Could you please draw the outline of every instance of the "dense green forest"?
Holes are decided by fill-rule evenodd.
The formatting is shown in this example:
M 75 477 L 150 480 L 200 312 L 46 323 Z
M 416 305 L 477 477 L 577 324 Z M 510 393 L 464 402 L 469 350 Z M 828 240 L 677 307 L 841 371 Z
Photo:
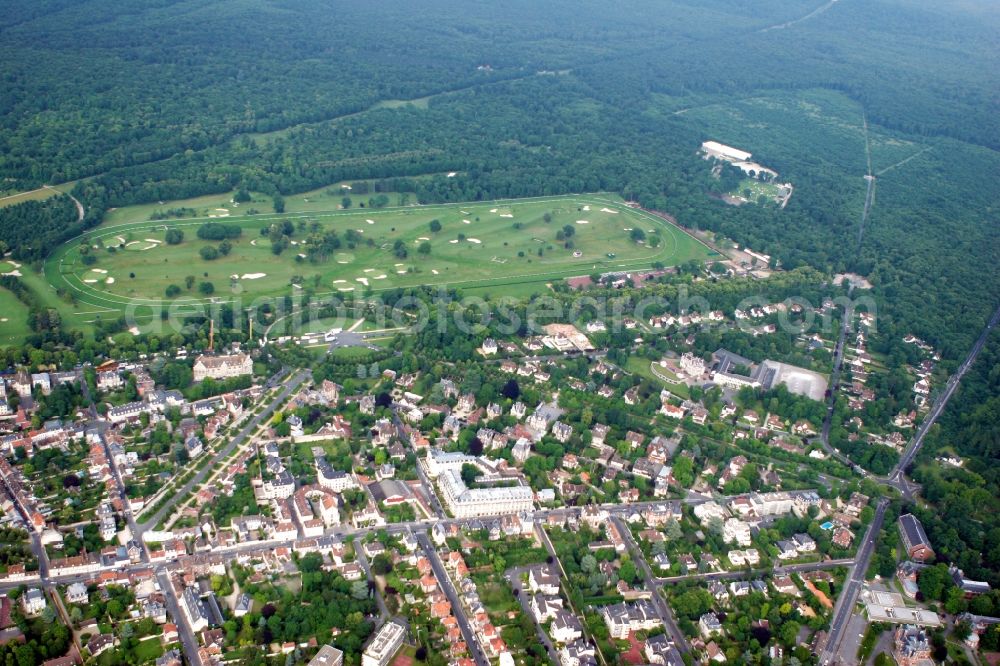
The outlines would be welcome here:
M 414 192 L 422 203 L 607 190 L 673 214 L 685 225 L 714 230 L 769 253 L 786 269 L 803 265 L 869 274 L 884 305 L 879 322 L 886 339 L 914 331 L 955 359 L 963 354 L 990 307 L 973 290 L 1000 291 L 997 262 L 995 181 L 1000 172 L 998 117 L 989 96 L 996 90 L 997 52 L 989 44 L 1000 17 L 983 3 L 944 8 L 932 3 L 841 3 L 812 18 L 781 28 L 816 9 L 812 1 L 627 3 L 608 6 L 563 2 L 463 3 L 460 13 L 446 0 L 422 3 L 419 12 L 403 2 L 328 4 L 303 0 L 132 3 L 50 0 L 16 13 L 20 20 L 0 29 L 0 69 L 6 88 L 0 108 L 0 174 L 13 189 L 89 176 L 74 189 L 95 224 L 104 208 L 226 191 L 242 187 L 284 196 L 342 180 L 381 179 L 383 189 Z M 708 137 L 743 146 L 797 187 L 787 209 L 727 206 L 706 196 L 714 186 L 695 148 Z M 865 117 L 877 181 L 875 204 L 863 234 L 859 234 L 866 165 Z
M 415 191 L 421 202 L 454 201 L 609 190 L 675 215 L 684 225 L 714 230 L 773 255 L 784 269 L 810 265 L 826 270 L 852 270 L 870 275 L 884 304 L 879 327 L 894 338 L 914 331 L 953 358 L 964 353 L 990 308 L 974 291 L 987 285 L 1000 291 L 1000 275 L 985 269 L 1000 259 L 991 207 L 995 194 L 990 181 L 1000 170 L 1000 160 L 992 151 L 944 139 L 929 139 L 930 150 L 914 143 L 903 156 L 918 155 L 905 168 L 887 172 L 878 182 L 876 199 L 860 249 L 856 243 L 864 193 L 864 148 L 860 108 L 838 93 L 810 91 L 764 95 L 762 104 L 744 110 L 740 116 L 770 130 L 755 140 L 733 122 L 690 114 L 663 118 L 653 102 L 644 109 L 619 108 L 590 99 L 587 87 L 574 76 L 536 77 L 494 85 L 482 91 L 437 97 L 425 108 L 384 109 L 338 121 L 294 129 L 263 141 L 248 139 L 138 167 L 114 170 L 85 184 L 85 194 L 119 205 L 192 196 L 242 186 L 289 194 L 352 178 L 385 179 L 384 189 Z M 705 195 L 715 186 L 693 148 L 712 135 L 759 144 L 797 187 L 788 207 L 781 211 L 759 206 L 730 207 Z M 773 108 L 808 103 L 820 109 L 822 119 Z M 839 135 L 822 130 L 852 122 L 854 133 Z M 460 177 L 414 177 L 457 170 Z M 882 138 L 887 145 L 902 139 L 887 131 Z M 825 151 L 818 166 L 812 159 L 819 150 Z
M 948 136 L 996 148 L 1000 139 L 997 115 L 990 102 L 996 88 L 995 13 L 974 2 L 953 8 L 931 3 L 846 3 L 791 28 L 765 30 L 808 14 L 818 3 L 806 0 L 746 2 L 732 0 L 600 3 L 514 1 L 501 6 L 485 0 L 461 3 L 461 12 L 449 0 L 429 0 L 416 7 L 403 1 L 326 3 L 313 0 L 254 0 L 240 3 L 163 0 L 144 2 L 44 0 L 30 7 L 8 0 L 0 4 L 14 20 L 0 29 L 0 70 L 6 91 L 0 104 L 0 174 L 30 183 L 71 180 L 117 167 L 147 163 L 189 150 L 197 151 L 247 132 L 267 132 L 362 111 L 381 101 L 418 98 L 446 91 L 481 89 L 485 82 L 529 75 L 539 70 L 574 70 L 596 100 L 624 109 L 649 94 L 742 94 L 764 88 L 828 87 L 843 90 L 866 105 L 873 122 L 916 134 Z
M 71 198 L 65 195 L 58 195 L 39 201 L 28 201 L 2 209 L 0 213 L 0 239 L 15 259 L 32 261 L 43 258 L 53 248 L 83 230 L 83 225 L 79 223 L 77 207 Z
M 945 8 L 930 2 L 841 3 L 807 20 L 812 1 L 627 3 L 610 5 L 464 2 L 459 13 L 445 0 L 422 3 L 419 11 L 400 1 L 328 4 L 303 0 L 191 3 L 48 0 L 9 12 L 19 19 L 0 29 L 0 71 L 6 87 L 0 106 L 0 175 L 10 190 L 92 175 L 73 190 L 87 209 L 86 227 L 97 223 L 105 208 L 244 188 L 287 195 L 346 179 L 382 179 L 384 188 L 412 192 L 423 202 L 608 190 L 670 213 L 689 226 L 714 230 L 773 255 L 781 266 L 857 271 L 871 277 L 883 306 L 879 322 L 885 340 L 913 331 L 957 359 L 970 342 L 991 306 L 974 294 L 1000 291 L 995 214 L 999 132 L 995 101 L 998 53 L 990 46 L 1000 15 L 983 2 Z M 748 148 L 797 187 L 787 209 L 760 206 L 729 207 L 706 196 L 714 186 L 694 149 L 708 137 Z M 65 198 L 3 209 L 0 236 L 20 257 L 33 257 L 79 230 L 48 231 L 72 214 Z M 878 178 L 873 209 L 864 230 L 859 229 L 867 158 Z M 23 231 L 42 227 L 42 242 Z
M 1000 455 L 1000 336 L 994 331 L 976 362 L 965 376 L 961 387 L 938 423 L 931 429 L 913 473 L 915 479 L 924 485 L 922 494 L 931 502 L 934 510 L 922 511 L 920 515 L 939 557 L 957 564 L 971 577 L 989 581 L 994 588 L 1000 587 L 1000 466 L 996 463 Z M 954 453 L 966 460 L 962 469 L 936 463 L 933 458 Z M 1000 613 L 999 607 L 983 613 L 993 615 Z

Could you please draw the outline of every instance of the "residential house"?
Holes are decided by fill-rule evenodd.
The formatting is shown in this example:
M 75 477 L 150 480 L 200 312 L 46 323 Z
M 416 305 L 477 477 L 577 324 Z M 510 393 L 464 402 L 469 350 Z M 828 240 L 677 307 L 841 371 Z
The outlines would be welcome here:
M 804 533 L 797 533 L 793 535 L 793 539 L 799 552 L 803 553 L 814 552 L 816 551 L 816 542 L 812 537 Z
M 89 598 L 87 587 L 83 582 L 75 582 L 68 586 L 66 592 L 66 600 L 72 604 L 85 604 L 88 602 Z
M 314 657 L 308 662 L 307 666 L 343 666 L 343 652 L 340 650 L 329 645 L 323 645 Z
M 22 594 L 21 599 L 22 607 L 25 615 L 36 615 L 44 611 L 47 605 L 45 596 L 41 589 L 36 588 L 32 588 L 27 590 Z
M 569 440 L 573 433 L 573 428 L 569 425 L 556 420 L 552 427 L 552 434 L 560 443 L 565 443 Z
M 626 639 L 632 631 L 644 631 L 659 627 L 662 623 L 650 602 L 645 600 L 633 602 L 625 602 L 606 606 L 601 609 L 601 613 L 604 619 L 611 637 L 620 640 Z
M 776 545 L 779 551 L 778 557 L 782 560 L 792 559 L 798 556 L 799 552 L 796 544 L 794 541 L 786 540 L 781 540 L 776 543 Z
M 751 545 L 752 537 L 749 524 L 737 518 L 730 518 L 723 524 L 723 539 L 725 543 L 735 543 L 741 546 L 747 546 Z
M 113 648 L 117 642 L 114 634 L 100 634 L 90 639 L 86 644 L 86 648 L 92 657 L 96 657 L 109 649 Z
M 533 566 L 529 571 L 528 583 L 532 592 L 548 595 L 558 595 L 560 585 L 559 576 L 547 565 Z
M 848 529 L 844 527 L 836 527 L 831 539 L 832 543 L 840 548 L 846 549 L 850 547 L 854 537 L 854 534 Z
M 698 625 L 699 629 L 699 634 L 706 640 L 710 638 L 714 635 L 721 635 L 723 631 L 722 625 L 718 617 L 715 613 L 709 612 L 702 615 L 699 619 Z
M 566 644 L 582 638 L 583 634 L 583 630 L 582 625 L 576 615 L 564 610 L 558 610 L 549 627 L 549 635 L 554 643 L 559 644 Z
M 536 593 L 530 598 L 529 607 L 536 622 L 542 624 L 555 618 L 558 612 L 563 610 L 563 602 L 561 598 L 557 596 L 547 595 L 540 593 Z
M 792 580 L 790 576 L 786 575 L 781 575 L 773 577 L 772 584 L 778 593 L 793 596 L 800 596 L 800 591 Z

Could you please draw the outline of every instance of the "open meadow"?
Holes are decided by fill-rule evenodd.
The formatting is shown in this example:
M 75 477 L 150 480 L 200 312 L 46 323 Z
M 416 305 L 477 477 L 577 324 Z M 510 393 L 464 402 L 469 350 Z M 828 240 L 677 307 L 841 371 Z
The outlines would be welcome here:
M 29 332 L 27 323 L 28 311 L 27 306 L 20 302 L 14 294 L 6 289 L 0 288 L 0 346 L 20 343 Z
M 59 193 L 59 190 L 52 188 L 39 188 L 28 191 L 20 192 L 13 192 L 0 197 L 0 208 L 11 206 L 30 201 L 39 201 L 47 199 Z

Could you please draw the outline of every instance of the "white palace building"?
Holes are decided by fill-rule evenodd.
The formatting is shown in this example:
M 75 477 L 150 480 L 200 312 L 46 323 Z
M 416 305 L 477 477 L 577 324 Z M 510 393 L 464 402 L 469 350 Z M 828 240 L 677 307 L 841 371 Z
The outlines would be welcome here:
M 427 473 L 436 480 L 442 497 L 450 512 L 457 518 L 479 517 L 521 513 L 533 510 L 533 491 L 528 486 L 468 488 L 461 476 L 461 469 L 464 464 L 474 465 L 485 473 L 481 478 L 485 481 L 502 478 L 492 464 L 487 460 L 457 452 L 444 452 L 437 448 L 429 448 L 426 460 Z

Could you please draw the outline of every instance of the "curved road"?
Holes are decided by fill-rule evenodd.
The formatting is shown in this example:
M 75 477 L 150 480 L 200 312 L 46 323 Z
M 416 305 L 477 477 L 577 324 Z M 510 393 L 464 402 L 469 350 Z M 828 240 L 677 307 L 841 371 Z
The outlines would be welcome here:
M 85 215 L 85 209 L 81 202 L 70 193 L 64 193 L 56 188 L 48 185 L 43 185 L 43 188 L 60 194 L 64 194 L 70 198 L 74 203 L 78 212 L 78 222 L 83 222 Z

